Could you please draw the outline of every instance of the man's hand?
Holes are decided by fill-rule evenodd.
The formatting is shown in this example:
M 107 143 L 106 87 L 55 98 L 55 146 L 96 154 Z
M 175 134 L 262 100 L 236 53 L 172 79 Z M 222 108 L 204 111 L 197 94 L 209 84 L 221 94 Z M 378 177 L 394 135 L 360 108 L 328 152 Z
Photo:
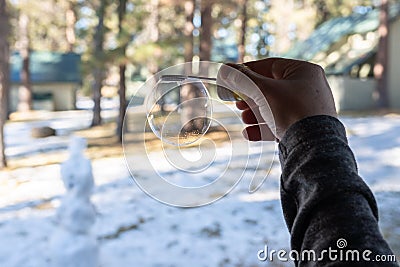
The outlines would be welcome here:
M 244 101 L 237 102 L 237 107 L 243 111 L 242 116 L 244 123 L 253 125 L 246 128 L 245 136 L 250 140 L 253 141 L 282 139 L 286 131 L 291 125 L 300 120 L 307 117 L 317 115 L 328 115 L 336 117 L 337 115 L 332 94 L 323 69 L 319 66 L 311 63 L 295 60 L 279 58 L 269 58 L 261 60 L 239 64 L 223 65 L 219 70 L 217 82 L 238 93 L 246 96 Z M 254 90 L 254 86 L 251 86 L 251 81 L 255 83 L 259 90 Z

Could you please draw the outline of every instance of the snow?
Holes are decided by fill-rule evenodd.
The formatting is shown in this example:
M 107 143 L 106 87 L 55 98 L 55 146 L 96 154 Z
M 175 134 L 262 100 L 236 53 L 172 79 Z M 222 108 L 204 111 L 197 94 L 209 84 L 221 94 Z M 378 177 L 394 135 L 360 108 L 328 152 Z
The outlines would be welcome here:
M 15 158 L 32 155 L 40 153 L 45 153 L 56 150 L 65 150 L 68 148 L 69 140 L 69 135 L 78 130 L 86 129 L 91 126 L 92 118 L 92 111 L 86 110 L 74 110 L 70 111 L 54 112 L 41 111 L 36 117 L 30 118 L 26 121 L 19 121 L 5 124 L 5 139 L 6 147 L 5 152 L 8 158 Z M 30 135 L 33 128 L 46 127 L 46 126 L 54 129 L 57 135 L 44 138 L 34 138 Z M 105 110 L 101 112 L 103 122 L 107 122 L 114 121 L 118 111 L 114 109 L 112 110 Z
M 96 208 L 96 222 L 93 230 L 98 240 L 101 267 L 146 266 L 293 266 L 292 263 L 262 263 L 257 260 L 257 252 L 266 245 L 276 250 L 289 248 L 289 235 L 283 219 L 279 198 L 279 185 L 280 167 L 276 157 L 266 181 L 256 193 L 248 194 L 248 180 L 244 180 L 228 195 L 215 203 L 199 208 L 176 208 L 165 205 L 151 198 L 141 191 L 130 177 L 124 159 L 116 157 L 93 160 L 92 164 L 95 187 L 91 200 Z M 53 165 L 30 167 L 0 172 L 0 267 L 42 267 L 51 266 L 48 246 L 57 225 L 55 215 L 65 191 L 60 175 L 60 165 Z M 380 224 L 383 233 L 399 258 L 400 254 L 400 217 L 397 210 L 400 204 L 400 116 L 386 116 L 385 117 L 341 118 L 348 130 L 349 142 L 355 154 L 361 175 L 371 187 L 376 196 L 380 210 Z M 16 133 L 25 133 L 21 129 L 28 126 L 21 124 L 9 125 L 6 131 L 10 148 L 19 146 L 20 151 L 8 150 L 9 155 L 16 156 L 39 152 L 31 148 L 28 141 L 23 145 L 11 137 Z M 187 180 L 164 164 L 162 170 L 174 183 L 186 184 Z M 67 137 L 56 137 L 57 142 L 52 143 L 50 138 L 45 149 L 64 149 L 68 143 Z M 229 157 L 228 150 L 221 144 L 217 157 L 222 162 Z M 251 159 L 257 159 L 260 151 L 253 143 L 249 152 Z M 187 158 L 195 158 L 199 155 L 185 151 Z M 151 158 L 156 159 L 163 152 L 152 152 Z M 218 172 L 219 168 L 223 168 L 223 163 L 214 167 L 213 172 Z M 209 177 L 200 177 L 199 182 L 209 181 Z M 238 169 L 241 163 L 233 158 L 233 162 Z M 257 164 L 253 161 L 249 161 L 249 167 Z

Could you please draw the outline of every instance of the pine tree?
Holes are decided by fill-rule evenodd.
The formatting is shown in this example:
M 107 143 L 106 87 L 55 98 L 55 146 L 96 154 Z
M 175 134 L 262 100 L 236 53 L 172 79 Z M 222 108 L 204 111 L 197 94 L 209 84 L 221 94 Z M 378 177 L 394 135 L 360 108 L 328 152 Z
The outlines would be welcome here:
M 7 165 L 5 154 L 4 133 L 4 125 L 7 119 L 8 105 L 9 78 L 9 46 L 8 39 L 10 31 L 9 17 L 7 11 L 6 0 L 0 0 L 0 59 L 0 168 L 6 167 Z
M 200 8 L 201 18 L 200 41 L 199 53 L 200 61 L 206 61 L 200 65 L 200 74 L 204 76 L 208 76 L 208 65 L 207 61 L 211 60 L 212 42 L 212 31 L 213 21 L 212 14 L 213 0 L 201 0 L 201 4 Z
M 67 7 L 65 13 L 65 22 L 66 20 L 65 34 L 68 45 L 68 52 L 73 52 L 75 47 L 76 39 L 75 25 L 77 20 L 76 9 L 75 11 L 76 5 L 77 4 L 73 1 L 67 1 L 66 5 Z
M 376 97 L 377 95 L 377 102 L 378 108 L 388 108 L 389 104 L 388 94 L 387 90 L 388 84 L 387 70 L 388 66 L 389 44 L 388 40 L 389 36 L 389 5 L 388 0 L 381 0 L 380 17 L 380 23 L 378 31 L 379 35 L 379 41 L 378 48 L 377 57 L 374 69 L 374 74 L 377 81 L 377 86 L 375 92 Z
M 240 63 L 244 62 L 245 53 L 246 39 L 247 26 L 248 14 L 247 8 L 249 0 L 241 0 L 241 5 L 242 7 L 240 19 L 241 21 L 241 25 L 239 33 L 239 40 L 238 51 L 239 53 L 238 58 L 238 62 Z
M 104 21 L 105 17 L 105 13 L 107 4 L 107 0 L 101 0 L 97 12 L 97 17 L 98 21 L 95 32 L 93 41 L 94 43 L 94 52 L 93 58 L 95 62 L 93 72 L 92 74 L 94 79 L 92 87 L 93 98 L 94 104 L 93 113 L 92 126 L 96 126 L 102 124 L 101 111 L 101 91 L 105 74 L 104 73 L 104 50 L 105 28 Z
M 21 85 L 19 89 L 19 98 L 18 111 L 28 111 L 32 109 L 32 88 L 30 76 L 30 59 L 31 49 L 30 45 L 29 24 L 30 20 L 28 15 L 23 12 L 21 12 L 19 16 L 19 52 L 22 59 L 22 66 L 20 76 L 21 81 Z
M 185 62 L 191 62 L 193 58 L 194 41 L 193 34 L 194 27 L 193 22 L 195 7 L 195 0 L 186 0 L 184 4 L 185 17 L 184 36 L 185 40 L 184 47 L 184 58 Z
M 126 111 L 126 78 L 125 74 L 126 70 L 126 62 L 123 61 L 119 66 L 119 88 L 118 92 L 119 96 L 119 113 L 117 127 L 117 134 L 120 142 L 122 142 L 123 136 L 123 130 L 124 125 L 123 123 Z M 129 39 L 124 36 L 123 22 L 126 14 L 126 10 L 127 0 L 119 0 L 118 11 L 118 35 L 121 47 L 120 46 L 121 54 L 124 59 Z

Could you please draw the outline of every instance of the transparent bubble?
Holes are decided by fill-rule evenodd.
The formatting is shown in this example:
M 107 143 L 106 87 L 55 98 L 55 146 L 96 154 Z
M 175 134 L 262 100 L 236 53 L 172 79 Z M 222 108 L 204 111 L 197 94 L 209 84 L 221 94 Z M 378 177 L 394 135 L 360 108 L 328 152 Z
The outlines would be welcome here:
M 154 134 L 164 142 L 176 146 L 181 146 L 191 144 L 200 139 L 208 130 L 211 123 L 212 107 L 207 89 L 200 79 L 186 77 L 178 75 L 165 75 L 160 78 L 146 98 L 146 112 L 148 123 Z

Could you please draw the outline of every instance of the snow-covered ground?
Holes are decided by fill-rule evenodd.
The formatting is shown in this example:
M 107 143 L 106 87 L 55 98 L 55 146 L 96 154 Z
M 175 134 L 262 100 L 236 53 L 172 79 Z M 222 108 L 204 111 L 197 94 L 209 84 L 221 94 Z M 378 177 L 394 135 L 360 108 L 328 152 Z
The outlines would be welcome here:
M 259 262 L 256 253 L 266 245 L 272 249 L 289 249 L 289 237 L 282 215 L 279 199 L 279 183 L 280 167 L 276 157 L 268 178 L 259 191 L 253 194 L 248 194 L 246 181 L 242 181 L 229 195 L 214 203 L 203 207 L 190 209 L 175 208 L 159 203 L 142 192 L 130 177 L 123 158 L 104 158 L 92 162 L 96 186 L 92 199 L 97 211 L 97 221 L 93 230 L 99 241 L 101 267 L 145 266 L 292 266 L 292 263 L 272 262 Z M 35 167 L 28 167 L 0 173 L 0 267 L 42 267 L 49 266 L 49 240 L 56 226 L 54 215 L 64 191 L 60 176 L 59 164 Z M 380 220 L 382 231 L 399 258 L 400 254 L 400 218 L 398 209 L 400 202 L 400 116 L 387 116 L 387 117 L 341 118 L 347 127 L 350 143 L 358 160 L 360 173 L 371 187 L 377 197 L 380 210 Z M 9 142 L 20 149 L 19 153 L 8 150 L 14 156 L 22 155 L 25 147 L 31 154 L 33 149 L 29 144 L 18 146 L 18 140 L 11 139 L 15 129 L 22 125 L 17 124 L 8 129 Z M 67 141 L 53 138 L 46 141 L 56 140 L 50 147 L 57 149 L 57 143 Z M 260 150 L 250 149 L 250 157 L 256 157 Z M 170 173 L 176 183 L 183 179 Z M 152 157 L 162 156 L 161 152 L 152 152 Z M 65 149 L 65 142 L 58 149 Z M 223 144 L 218 149 L 225 149 Z
M 73 110 L 71 111 L 53 112 L 43 111 L 39 111 L 35 118 L 8 123 L 5 127 L 5 140 L 6 146 L 5 153 L 8 158 L 16 158 L 39 153 L 57 150 L 65 150 L 68 146 L 69 135 L 75 131 L 89 128 L 92 120 L 92 112 L 88 110 Z M 35 128 L 40 128 L 42 127 L 50 127 L 55 130 L 56 135 L 45 138 L 33 138 L 31 135 L 31 130 Z M 118 111 L 112 110 L 104 110 L 102 113 L 102 118 L 104 122 L 115 121 L 115 117 Z

